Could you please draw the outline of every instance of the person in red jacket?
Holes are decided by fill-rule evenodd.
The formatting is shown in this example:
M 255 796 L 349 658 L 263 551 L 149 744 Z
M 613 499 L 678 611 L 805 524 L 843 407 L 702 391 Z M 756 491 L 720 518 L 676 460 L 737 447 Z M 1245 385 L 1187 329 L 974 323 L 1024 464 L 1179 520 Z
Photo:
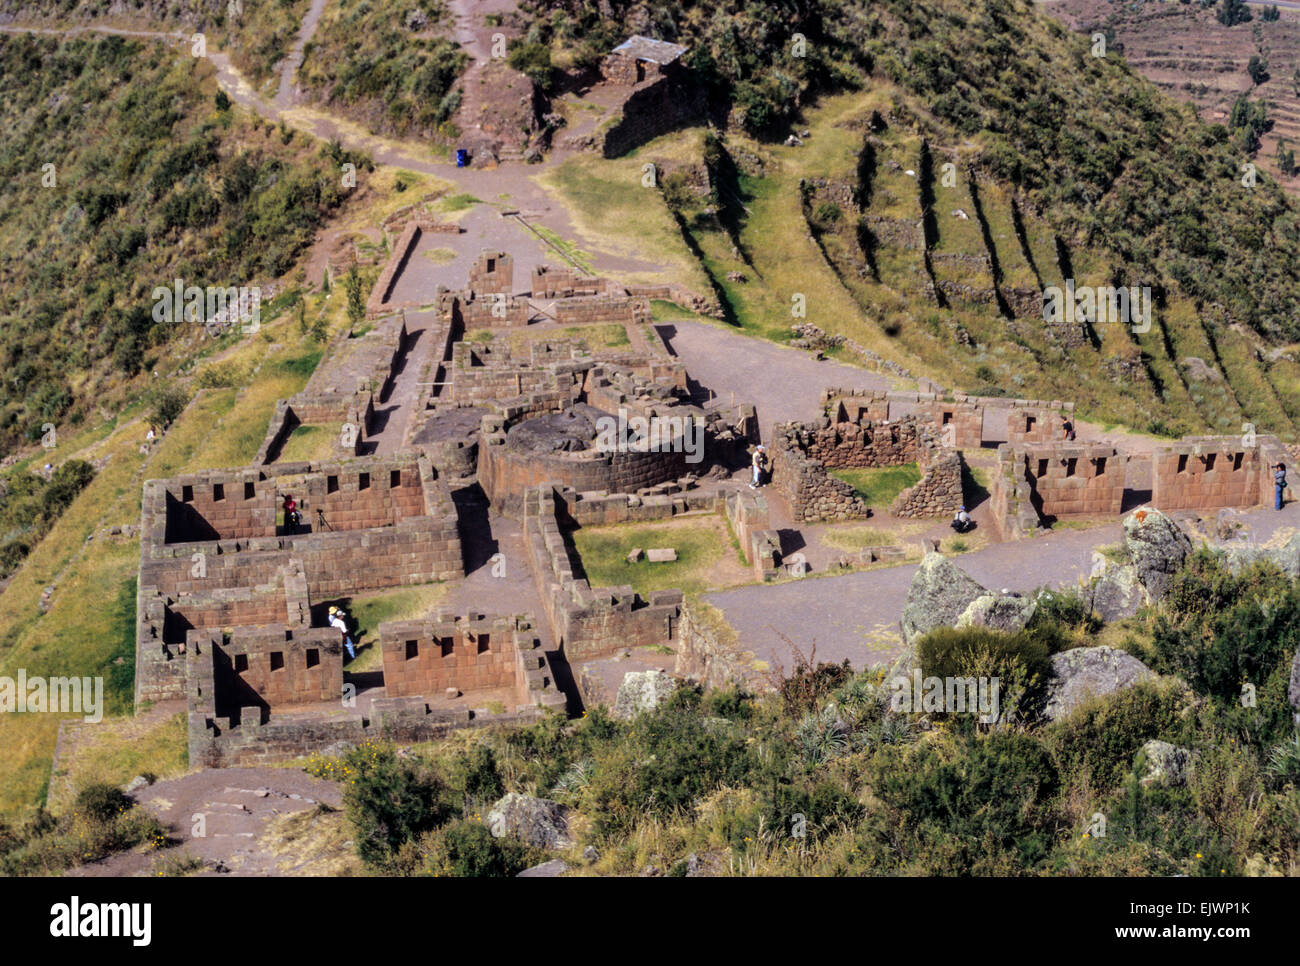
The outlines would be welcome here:
M 296 502 L 292 494 L 287 494 L 284 499 L 283 505 L 285 526 L 289 528 L 291 533 L 296 533 L 299 528 L 301 519 L 300 512 L 298 511 Z

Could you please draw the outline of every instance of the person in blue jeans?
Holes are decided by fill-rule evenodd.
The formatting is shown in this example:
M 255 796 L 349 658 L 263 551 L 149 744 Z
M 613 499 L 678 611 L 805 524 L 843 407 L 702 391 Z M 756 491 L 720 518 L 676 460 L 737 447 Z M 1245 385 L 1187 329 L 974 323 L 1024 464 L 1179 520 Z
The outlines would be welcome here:
M 1284 499 L 1284 491 L 1287 485 L 1286 476 L 1286 470 L 1283 463 L 1277 463 L 1275 469 L 1274 475 L 1275 487 L 1275 509 L 1280 511 L 1283 507 Z
M 347 615 L 342 609 L 332 606 L 329 609 L 329 618 L 328 623 L 342 634 L 344 647 L 349 660 L 355 660 L 356 655 L 353 642 L 350 636 L 346 620 Z

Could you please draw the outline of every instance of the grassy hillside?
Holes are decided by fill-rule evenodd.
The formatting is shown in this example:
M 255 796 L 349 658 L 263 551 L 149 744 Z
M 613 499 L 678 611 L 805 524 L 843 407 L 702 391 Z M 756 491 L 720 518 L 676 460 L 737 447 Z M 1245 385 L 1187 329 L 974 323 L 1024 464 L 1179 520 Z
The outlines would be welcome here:
M 324 220 L 346 197 L 337 173 L 345 155 L 248 120 L 217 97 L 210 66 L 160 44 L 110 37 L 68 39 L 0 35 L 0 325 L 7 332 L 2 350 L 6 377 L 0 385 L 0 442 L 37 439 L 45 422 L 74 425 L 97 406 L 111 413 L 132 394 L 131 378 L 154 368 L 165 345 L 198 340 L 199 326 L 155 321 L 153 289 L 183 278 L 186 285 L 231 287 L 264 284 L 290 269 Z
M 628 3 L 562 2 L 534 10 L 534 28 L 567 56 L 594 37 L 616 36 L 627 22 L 648 22 L 657 35 L 689 45 L 688 60 L 711 87 L 716 111 L 732 117 L 720 151 L 698 144 L 686 160 L 708 165 L 713 192 L 705 199 L 674 196 L 685 241 L 730 309 L 731 320 L 762 335 L 788 338 L 791 294 L 821 286 L 809 320 L 956 388 L 1078 399 L 1086 416 L 1157 432 L 1237 431 L 1246 419 L 1292 439 L 1296 429 L 1295 361 L 1285 347 L 1300 335 L 1300 282 L 1291 269 L 1300 254 L 1300 212 L 1274 181 L 1262 174 L 1254 188 L 1241 184 L 1241 158 L 1226 127 L 1202 123 L 1114 58 L 1093 58 L 1086 42 L 1021 0 L 843 3 L 808 11 L 796 4 L 677 5 L 664 8 Z M 1154 303 L 1149 332 L 1116 324 L 1048 325 L 1042 317 L 1042 290 L 1071 278 L 1081 286 L 1150 286 Z M 644 147 L 637 158 L 684 157 L 680 135 Z M 781 91 L 763 93 L 754 71 L 771 63 L 765 83 L 785 77 Z M 813 133 L 802 147 L 772 143 L 791 129 Z M 793 55 L 796 32 L 809 40 L 804 58 Z M 838 88 L 854 91 L 828 102 L 823 93 Z M 786 271 L 820 261 L 816 271 Z
M 165 4 L 154 0 L 131 0 L 123 5 L 100 0 L 0 0 L 0 21 L 32 25 L 69 27 L 93 24 L 120 28 L 206 34 L 209 44 L 228 52 L 234 65 L 258 87 L 273 79 L 273 68 L 292 45 L 311 0 L 171 0 Z
M 395 4 L 375 4 L 365 0 L 338 0 L 328 5 L 315 34 L 306 47 L 298 81 L 309 96 L 335 110 L 362 121 L 373 132 L 428 138 L 452 117 L 460 103 L 460 91 L 455 83 L 470 60 L 449 37 L 450 25 L 445 3 L 424 4 L 419 10 Z

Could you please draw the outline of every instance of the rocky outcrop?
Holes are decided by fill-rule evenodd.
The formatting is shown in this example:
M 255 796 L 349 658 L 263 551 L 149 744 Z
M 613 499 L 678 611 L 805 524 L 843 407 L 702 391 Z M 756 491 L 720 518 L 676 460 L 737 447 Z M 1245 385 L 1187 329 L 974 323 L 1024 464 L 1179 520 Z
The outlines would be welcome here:
M 678 682 L 662 670 L 627 672 L 620 686 L 612 712 L 612 717 L 619 720 L 631 720 L 642 712 L 654 710 L 670 696 L 678 686 Z
M 926 554 L 918 568 L 908 592 L 900 623 L 904 643 L 910 647 L 923 635 L 937 628 L 954 626 L 970 605 L 980 598 L 988 596 L 988 591 L 940 553 L 932 552 Z
M 1090 591 L 1092 609 L 1106 622 L 1134 615 L 1141 606 L 1151 604 L 1163 598 L 1173 577 L 1184 565 L 1192 549 L 1191 540 L 1174 521 L 1159 510 L 1139 508 L 1124 518 L 1122 545 L 1124 562 L 1116 562 L 1100 559 L 1094 567 Z
M 1158 600 L 1164 595 L 1174 574 L 1181 569 L 1193 549 L 1190 539 L 1173 520 L 1158 510 L 1140 507 L 1123 520 L 1124 537 L 1123 543 L 1126 554 L 1139 580 L 1152 600 Z
M 1027 625 L 1038 607 L 1035 598 L 1013 595 L 1005 595 L 986 593 L 970 603 L 958 618 L 955 626 L 959 628 L 971 626 L 983 627 L 1006 632 L 1020 631 Z
M 1233 548 L 1226 551 L 1225 560 L 1226 566 L 1235 575 L 1254 563 L 1265 562 L 1271 563 L 1292 579 L 1300 578 L 1300 534 L 1296 534 L 1284 546 L 1272 548 L 1248 547 Z
M 488 828 L 495 837 L 509 835 L 537 848 L 556 849 L 567 848 L 573 844 L 568 834 L 567 809 L 557 802 L 511 792 L 507 794 L 493 805 L 487 816 Z
M 1091 698 L 1108 695 L 1147 680 L 1155 680 L 1157 676 L 1139 660 L 1121 650 L 1104 646 L 1071 649 L 1054 655 L 1052 659 L 1052 679 L 1048 682 L 1044 712 L 1047 718 L 1054 721 L 1067 717 L 1082 704 Z
M 1140 781 L 1142 785 L 1180 785 L 1185 783 L 1195 760 L 1195 754 L 1189 750 L 1163 741 L 1153 740 L 1145 743 L 1142 750 L 1146 763 L 1146 770 Z

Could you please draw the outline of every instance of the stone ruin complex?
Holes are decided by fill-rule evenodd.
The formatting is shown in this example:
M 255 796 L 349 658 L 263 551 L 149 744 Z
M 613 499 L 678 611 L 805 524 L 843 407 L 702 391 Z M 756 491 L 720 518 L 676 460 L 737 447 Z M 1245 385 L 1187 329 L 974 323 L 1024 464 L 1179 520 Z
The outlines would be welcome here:
M 795 523 L 860 519 L 872 511 L 832 470 L 917 464 L 922 477 L 889 508 L 895 517 L 948 517 L 967 499 L 963 451 L 996 447 L 999 467 L 990 494 L 996 537 L 1015 540 L 1058 517 L 1116 515 L 1134 493 L 1134 467 L 1147 460 L 1151 504 L 1165 509 L 1256 505 L 1270 496 L 1268 465 L 1286 457 L 1277 439 L 1191 438 L 1163 446 L 1146 458 L 1061 438 L 1073 404 L 924 392 L 825 390 L 816 419 L 778 425 L 771 441 L 773 489 L 753 492 L 738 480 L 760 435 L 756 410 L 744 403 L 729 411 L 695 404 L 684 367 L 650 321 L 650 298 L 687 299 L 673 288 L 625 288 L 574 269 L 537 266 L 520 292 L 509 253 L 481 253 L 462 290 L 440 289 L 434 306 L 392 311 L 386 300 L 413 249 L 397 247 L 371 302 L 380 310 L 369 332 L 337 340 L 302 392 L 277 404 L 255 463 L 144 483 L 137 617 L 136 702 L 185 701 L 192 763 L 219 766 L 281 760 L 377 738 L 426 741 L 453 728 L 526 721 L 602 699 L 587 669 L 633 647 L 650 647 L 675 655 L 677 671 L 717 685 L 738 673 L 735 656 L 675 589 L 640 595 L 630 587 L 592 587 L 571 536 L 579 529 L 711 514 L 726 522 L 755 581 L 775 579 L 785 563 L 768 496 L 784 500 Z M 458 603 L 369 630 L 380 660 L 365 672 L 345 672 L 341 634 L 327 623 L 330 605 L 350 606 L 353 595 L 442 581 Z M 472 581 L 497 543 L 496 528 L 516 533 L 535 593 L 521 590 L 517 611 L 489 614 L 477 610 Z M 336 436 L 328 457 L 306 462 L 284 461 L 285 446 L 301 426 L 326 426 Z M 292 493 L 302 514 L 296 529 L 280 513 L 283 496 Z

